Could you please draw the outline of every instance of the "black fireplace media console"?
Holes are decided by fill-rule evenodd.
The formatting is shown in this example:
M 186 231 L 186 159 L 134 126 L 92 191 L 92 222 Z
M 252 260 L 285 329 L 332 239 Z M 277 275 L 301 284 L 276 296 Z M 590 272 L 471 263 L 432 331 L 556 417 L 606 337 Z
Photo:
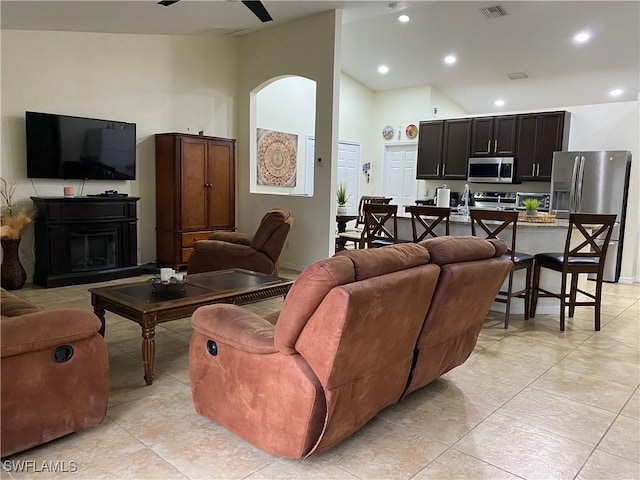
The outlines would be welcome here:
M 97 282 L 140 275 L 142 271 L 137 264 L 137 218 L 136 207 L 137 197 L 103 196 L 99 197 L 31 197 L 38 211 L 35 223 L 35 240 L 36 260 L 33 280 L 35 284 L 45 287 L 50 287 Z

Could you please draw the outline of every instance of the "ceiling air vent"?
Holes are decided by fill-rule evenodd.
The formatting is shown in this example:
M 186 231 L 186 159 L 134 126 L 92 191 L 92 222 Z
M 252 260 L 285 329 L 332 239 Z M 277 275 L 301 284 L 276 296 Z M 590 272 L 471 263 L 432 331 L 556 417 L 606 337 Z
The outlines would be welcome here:
M 487 19 L 492 19 L 497 18 L 508 15 L 505 9 L 499 5 L 495 5 L 497 6 L 492 6 L 480 9 L 481 11 Z
M 512 72 L 514 73 L 510 73 L 506 74 L 506 77 L 510 80 L 519 80 L 529 78 L 528 74 L 524 72 Z

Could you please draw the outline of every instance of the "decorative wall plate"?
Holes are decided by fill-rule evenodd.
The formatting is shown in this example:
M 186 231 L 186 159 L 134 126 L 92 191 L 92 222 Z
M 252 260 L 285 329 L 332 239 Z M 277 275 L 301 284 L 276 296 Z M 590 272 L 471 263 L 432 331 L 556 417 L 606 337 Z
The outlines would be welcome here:
M 412 139 L 416 138 L 416 137 L 418 133 L 418 129 L 416 125 L 412 124 L 411 124 L 407 126 L 405 131 L 407 138 Z
M 386 126 L 385 126 L 382 132 L 383 137 L 388 140 L 392 139 L 394 135 L 394 132 L 393 127 L 392 127 L 388 125 Z

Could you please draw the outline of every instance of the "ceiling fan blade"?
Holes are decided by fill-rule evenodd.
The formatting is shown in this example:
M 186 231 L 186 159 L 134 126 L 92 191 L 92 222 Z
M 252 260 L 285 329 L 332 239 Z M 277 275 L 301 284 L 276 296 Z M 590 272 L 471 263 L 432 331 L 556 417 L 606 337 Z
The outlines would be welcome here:
M 178 2 L 180 0 L 162 0 L 157 3 L 164 6 L 169 6 L 173 4 Z
M 254 15 L 258 17 L 263 23 L 265 22 L 272 21 L 273 19 L 264 6 L 261 1 L 253 0 L 242 0 L 242 3 L 254 13 Z

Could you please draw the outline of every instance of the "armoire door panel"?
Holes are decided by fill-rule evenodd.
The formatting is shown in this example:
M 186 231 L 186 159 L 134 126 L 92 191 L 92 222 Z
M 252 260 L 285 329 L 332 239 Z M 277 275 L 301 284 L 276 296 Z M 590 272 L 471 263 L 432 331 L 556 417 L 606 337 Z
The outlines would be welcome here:
M 209 207 L 208 214 L 209 228 L 216 228 L 233 226 L 234 222 L 235 213 L 232 207 L 235 196 L 234 181 L 235 181 L 233 160 L 234 156 L 230 150 L 234 147 L 229 143 L 213 142 L 212 140 L 208 145 L 208 183 Z
M 205 141 L 188 139 L 182 139 L 181 184 L 181 201 L 180 205 L 181 217 L 181 225 L 184 230 L 198 230 L 207 228 L 207 216 L 206 193 L 207 187 L 205 186 L 206 174 L 206 166 L 205 162 L 207 145 Z

